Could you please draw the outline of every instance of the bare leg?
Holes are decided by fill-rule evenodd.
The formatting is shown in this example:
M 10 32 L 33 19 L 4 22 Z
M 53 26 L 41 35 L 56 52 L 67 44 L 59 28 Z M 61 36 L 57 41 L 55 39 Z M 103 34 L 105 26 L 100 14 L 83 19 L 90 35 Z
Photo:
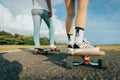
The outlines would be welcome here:
M 73 30 L 72 23 L 75 13 L 75 0 L 65 0 L 66 8 L 67 13 L 66 22 L 66 30 L 67 34 L 73 34 Z
M 87 10 L 88 0 L 77 0 L 78 10 L 76 18 L 76 26 L 75 24 L 76 28 L 75 39 L 75 43 L 79 44 L 77 43 L 81 44 L 83 42 L 84 34 L 84 30 L 86 25 L 87 15 Z
M 76 20 L 76 27 L 80 27 L 84 29 L 86 25 L 87 15 L 87 8 L 89 0 L 77 0 L 78 8 L 78 10 Z

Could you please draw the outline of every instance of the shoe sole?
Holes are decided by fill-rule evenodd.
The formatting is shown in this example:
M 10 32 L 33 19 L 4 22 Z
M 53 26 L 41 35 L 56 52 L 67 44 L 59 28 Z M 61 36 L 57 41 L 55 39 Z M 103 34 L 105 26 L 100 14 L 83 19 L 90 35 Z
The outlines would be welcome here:
M 68 48 L 68 54 L 74 54 L 74 49 L 72 48 Z
M 100 51 L 99 48 L 91 49 L 86 49 L 88 50 L 82 49 L 80 49 L 68 48 L 68 53 L 70 54 L 79 53 L 77 52 L 82 52 L 95 51 Z
M 74 53 L 80 52 L 84 52 L 93 51 L 100 51 L 99 48 L 96 48 L 92 49 L 74 49 Z

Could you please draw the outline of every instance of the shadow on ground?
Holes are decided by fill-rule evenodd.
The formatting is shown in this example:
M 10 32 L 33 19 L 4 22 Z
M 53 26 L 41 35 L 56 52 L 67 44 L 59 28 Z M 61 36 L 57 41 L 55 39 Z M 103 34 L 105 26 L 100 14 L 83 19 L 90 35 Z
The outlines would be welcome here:
M 64 52 L 65 53 L 61 52 L 58 54 L 54 54 L 42 55 L 44 56 L 48 57 L 46 58 L 48 59 L 43 61 L 51 61 L 49 62 L 53 63 L 58 66 L 61 67 L 65 68 L 65 63 L 64 59 L 66 59 L 69 55 L 68 54 Z M 21 50 L 25 52 L 28 52 L 34 54 L 34 50 L 32 50 L 24 48 L 18 48 Z M 46 49 L 47 49 L 47 48 L 46 47 Z M 60 47 L 60 49 L 61 49 L 61 48 Z M 63 52 L 63 49 L 62 50 Z
M 60 51 L 63 51 L 58 54 L 57 53 L 44 55 L 42 55 L 47 57 L 47 59 L 42 61 L 47 61 L 52 63 L 60 67 L 65 68 L 66 68 L 66 64 L 64 63 L 66 63 L 66 59 L 68 59 L 74 62 L 76 62 L 76 59 L 78 63 L 79 62 L 82 60 L 83 56 L 70 56 L 65 49 L 67 48 L 63 48 L 59 47 Z M 34 50 L 32 50 L 24 48 L 18 48 L 21 50 L 25 52 L 28 52 L 33 54 L 34 56 Z M 88 65 L 86 66 L 91 67 L 99 69 L 99 66 L 96 66 Z M 95 56 L 98 58 L 99 60 L 99 56 Z M 85 66 L 86 65 L 81 65 L 81 66 Z M 47 48 L 46 50 L 48 50 Z M 93 57 L 93 56 L 92 55 L 92 57 Z M 97 61 L 97 60 L 96 59 L 96 61 Z
M 59 53 L 61 54 L 57 54 L 45 55 L 47 58 L 48 59 L 44 61 L 51 61 L 49 62 L 53 63 L 58 66 L 61 67 L 65 68 L 65 59 L 70 55 L 63 53 Z
M 7 53 L 0 53 L 0 80 L 19 80 L 19 78 L 20 80 L 19 75 L 22 70 L 22 65 L 17 61 L 13 61 L 11 62 L 7 60 L 2 56 Z

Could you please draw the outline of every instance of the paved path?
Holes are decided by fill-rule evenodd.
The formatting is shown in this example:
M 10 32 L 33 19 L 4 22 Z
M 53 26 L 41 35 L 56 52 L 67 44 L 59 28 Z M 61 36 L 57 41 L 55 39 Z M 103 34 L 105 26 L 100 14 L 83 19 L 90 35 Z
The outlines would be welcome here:
M 34 52 L 30 50 L 22 50 L 20 51 L 8 52 L 4 52 L 0 54 L 0 80 L 120 80 L 120 51 L 107 50 L 105 51 L 107 55 L 104 58 L 108 60 L 108 64 L 109 66 L 107 70 L 100 69 L 98 68 L 83 66 L 79 66 L 75 67 L 72 69 L 66 69 L 65 66 L 65 60 L 68 58 L 76 60 L 78 60 L 81 58 L 78 56 L 71 56 L 71 57 L 66 54 L 63 53 L 54 55 L 37 55 L 31 54 Z M 102 57 L 93 57 L 92 61 L 93 60 L 96 60 Z M 64 52 L 66 50 L 63 48 L 60 50 Z

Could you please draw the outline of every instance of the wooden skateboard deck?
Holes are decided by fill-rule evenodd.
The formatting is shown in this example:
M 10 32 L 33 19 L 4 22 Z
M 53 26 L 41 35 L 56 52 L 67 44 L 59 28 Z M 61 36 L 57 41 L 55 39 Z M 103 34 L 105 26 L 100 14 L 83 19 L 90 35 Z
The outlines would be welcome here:
M 84 52 L 77 52 L 71 55 L 91 55 L 104 56 L 105 54 L 105 52 L 103 51 L 88 51 Z
M 45 55 L 50 54 L 59 54 L 61 52 L 55 51 L 51 51 L 50 49 L 46 49 L 44 52 L 44 54 L 47 54 Z

